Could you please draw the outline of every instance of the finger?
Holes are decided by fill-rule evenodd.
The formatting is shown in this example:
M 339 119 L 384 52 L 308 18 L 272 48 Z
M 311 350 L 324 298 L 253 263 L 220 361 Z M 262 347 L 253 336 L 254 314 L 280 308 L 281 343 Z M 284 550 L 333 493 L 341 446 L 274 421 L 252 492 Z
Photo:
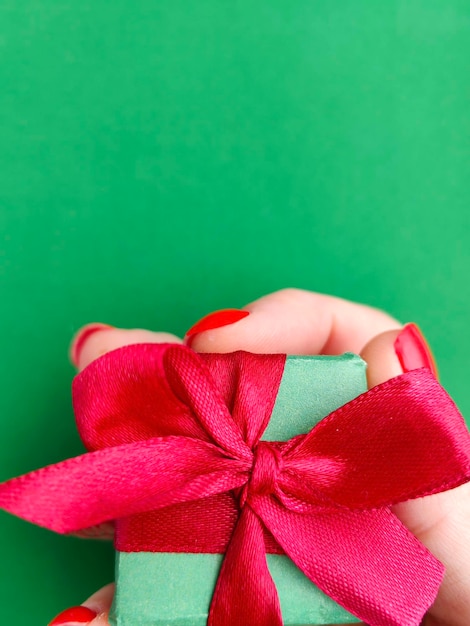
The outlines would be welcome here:
M 446 573 L 437 598 L 423 625 L 434 626 L 441 624 L 448 626 L 465 626 L 470 623 L 470 607 L 468 600 L 470 589 L 470 569 L 467 565 L 470 561 L 469 523 L 470 517 L 470 482 L 455 489 L 430 496 L 404 502 L 394 506 L 393 511 L 403 523 L 446 567 Z M 432 355 L 423 337 L 419 338 L 416 327 L 382 333 L 370 341 L 362 352 L 362 356 L 368 363 L 368 378 L 369 386 L 373 386 L 403 372 L 420 366 L 428 366 L 437 377 L 437 372 Z
M 80 371 L 85 368 L 88 364 L 100 356 L 112 350 L 128 345 L 140 343 L 182 343 L 181 339 L 173 334 L 161 332 L 156 332 L 140 329 L 119 329 L 103 324 L 88 324 L 80 329 L 75 335 L 70 345 L 69 354 L 72 364 Z
M 90 626 L 109 626 L 108 618 L 114 595 L 115 587 L 114 583 L 107 585 L 98 591 L 82 604 L 85 606 L 96 612 L 97 616 L 90 622 Z
M 409 371 L 423 367 L 429 368 L 437 379 L 438 371 L 430 348 L 423 334 L 415 324 L 408 324 L 404 327 L 396 330 L 387 331 L 376 336 L 367 343 L 360 353 L 368 365 L 367 371 L 368 387 L 373 387 L 393 377 Z
M 436 600 L 431 609 L 426 626 L 441 624 L 448 626 L 467 626 L 470 622 L 470 569 L 468 565 L 470 561 L 470 533 L 469 529 L 470 509 L 470 482 L 455 489 L 442 493 L 401 503 L 393 508 L 395 514 L 446 568 L 445 576 Z
M 250 312 L 248 316 L 240 316 L 241 311 L 227 310 L 204 318 L 188 331 L 186 341 L 194 350 L 202 352 L 225 352 L 244 350 L 262 353 L 313 354 L 338 354 L 349 351 L 360 353 L 368 365 L 368 383 L 371 387 L 401 373 L 420 367 L 428 367 L 437 375 L 434 359 L 427 343 L 419 329 L 413 323 L 402 327 L 398 321 L 379 310 L 333 297 L 289 288 L 264 297 L 246 306 L 243 311 Z M 233 319 L 237 322 L 228 324 Z
M 94 594 L 80 606 L 72 607 L 62 612 L 53 619 L 48 626 L 109 626 L 108 618 L 114 594 L 114 584 L 109 584 Z
M 358 353 L 372 337 L 387 330 L 401 328 L 399 322 L 380 310 L 326 295 L 295 289 L 286 289 L 266 296 L 244 307 L 250 314 L 235 323 L 193 334 L 187 341 L 198 352 L 230 352 L 241 349 L 259 353 L 317 354 L 338 354 L 349 351 Z

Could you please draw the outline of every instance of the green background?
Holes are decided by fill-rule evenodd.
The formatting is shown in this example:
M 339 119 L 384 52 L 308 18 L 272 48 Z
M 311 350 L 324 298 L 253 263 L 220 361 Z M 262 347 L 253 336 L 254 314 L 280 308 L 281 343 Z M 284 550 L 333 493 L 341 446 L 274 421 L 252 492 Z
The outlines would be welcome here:
M 0 17 L 0 480 L 79 453 L 82 449 L 74 429 L 69 389 L 73 371 L 66 356 L 70 335 L 86 321 L 104 321 L 118 326 L 162 329 L 181 334 L 200 316 L 217 308 L 242 305 L 260 295 L 289 285 L 330 293 L 382 307 L 404 321 L 418 321 L 434 349 L 444 383 L 466 415 L 470 415 L 468 367 L 470 152 L 470 7 L 467 0 L 153 0 L 122 1 L 1 0 Z M 112 577 L 112 547 L 57 536 L 1 513 L 0 518 L 0 601 L 3 623 L 44 624 L 58 611 L 81 600 Z

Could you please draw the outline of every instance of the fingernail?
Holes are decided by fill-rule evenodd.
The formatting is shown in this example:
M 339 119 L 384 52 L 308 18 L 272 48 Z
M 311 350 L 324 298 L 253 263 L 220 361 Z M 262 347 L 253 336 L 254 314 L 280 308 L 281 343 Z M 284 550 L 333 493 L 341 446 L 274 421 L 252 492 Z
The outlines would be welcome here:
M 237 309 L 224 309 L 209 314 L 198 321 L 188 330 L 185 337 L 188 338 L 193 336 L 198 333 L 233 324 L 248 316 L 250 312 Z
M 77 624 L 87 624 L 93 620 L 97 615 L 95 611 L 83 606 L 76 606 L 65 610 L 54 618 L 47 626 L 71 626 Z
M 408 323 L 402 330 L 395 340 L 394 346 L 396 354 L 404 372 L 406 372 L 423 367 L 430 369 L 434 376 L 438 379 L 438 373 L 436 364 L 431 350 L 418 326 L 413 323 Z
M 92 323 L 84 326 L 80 330 L 74 337 L 71 344 L 69 353 L 72 364 L 76 367 L 78 367 L 80 354 L 85 343 L 91 335 L 98 331 L 113 329 L 112 326 L 100 323 Z

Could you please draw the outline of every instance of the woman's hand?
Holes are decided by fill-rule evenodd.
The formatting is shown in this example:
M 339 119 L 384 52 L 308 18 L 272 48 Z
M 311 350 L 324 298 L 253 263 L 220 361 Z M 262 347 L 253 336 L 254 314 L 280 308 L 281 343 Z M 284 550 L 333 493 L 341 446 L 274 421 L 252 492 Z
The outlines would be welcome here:
M 340 354 L 347 351 L 359 353 L 368 364 L 368 384 L 369 388 L 406 371 L 420 367 L 428 367 L 437 375 L 432 355 L 422 335 L 414 325 L 403 326 L 385 313 L 375 309 L 329 296 L 292 289 L 288 289 L 264 297 L 244 307 L 245 314 L 236 311 L 211 314 L 194 326 L 184 339 L 195 351 L 216 353 L 243 350 L 260 353 L 315 354 Z M 437 599 L 423 623 L 427 626 L 468 626 L 470 620 L 470 483 L 451 491 L 402 503 L 394 508 L 394 512 L 411 531 L 446 567 L 446 574 Z M 71 359 L 80 370 L 104 353 L 122 346 L 137 343 L 181 342 L 181 338 L 165 333 L 155 333 L 143 330 L 122 330 L 99 324 L 84 327 L 76 336 L 71 347 Z M 113 585 L 108 585 L 87 600 L 79 612 L 64 611 L 50 623 L 55 626 L 86 624 L 93 626 L 108 626 L 107 617 L 114 591 Z

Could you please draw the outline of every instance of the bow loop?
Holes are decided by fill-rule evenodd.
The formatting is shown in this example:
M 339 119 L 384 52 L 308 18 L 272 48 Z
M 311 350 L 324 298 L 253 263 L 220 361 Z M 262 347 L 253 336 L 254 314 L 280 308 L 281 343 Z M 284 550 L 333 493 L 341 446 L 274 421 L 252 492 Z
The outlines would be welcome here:
M 457 486 L 470 475 L 470 437 L 464 420 L 450 397 L 428 369 L 418 369 L 391 379 L 363 394 L 329 414 L 304 436 L 299 437 L 286 455 L 286 465 L 297 470 L 286 474 L 284 485 L 287 492 L 309 502 L 311 493 L 321 495 L 323 502 L 354 510 L 375 509 L 430 494 Z
M 251 448 L 258 442 L 269 422 L 286 359 L 285 355 L 258 355 L 242 352 L 225 355 L 198 355 L 185 346 L 176 344 L 137 344 L 120 348 L 104 355 L 90 364 L 74 379 L 72 393 L 78 430 L 85 445 L 90 451 L 149 439 L 155 437 L 179 435 L 217 444 L 235 458 L 251 459 Z
M 176 375 L 173 364 L 175 355 L 174 344 L 139 344 L 120 348 L 104 355 L 91 363 L 74 379 L 72 389 L 73 402 L 78 431 L 86 448 L 91 451 L 167 436 L 185 436 L 211 443 L 211 438 L 189 404 L 178 396 L 178 389 L 174 390 Z M 187 376 L 192 375 L 198 379 L 202 377 L 201 370 L 204 365 L 200 360 L 195 368 L 188 349 L 186 365 Z

